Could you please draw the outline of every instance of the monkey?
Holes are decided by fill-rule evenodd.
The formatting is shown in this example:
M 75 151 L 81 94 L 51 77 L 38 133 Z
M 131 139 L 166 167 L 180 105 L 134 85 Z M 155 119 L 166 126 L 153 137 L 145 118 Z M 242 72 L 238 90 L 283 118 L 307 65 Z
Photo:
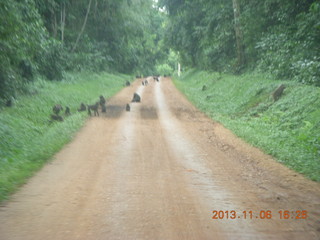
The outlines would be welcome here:
M 205 85 L 203 85 L 202 90 L 202 91 L 206 91 L 207 90 L 207 86 Z
M 134 93 L 133 97 L 132 102 L 140 102 L 141 101 L 141 97 L 136 93 Z
M 146 87 L 148 85 L 148 81 L 149 80 L 145 79 L 144 84 Z
M 130 86 L 130 82 L 127 80 L 125 84 L 126 86 Z
M 104 104 L 105 106 L 106 101 L 104 97 L 102 95 L 98 98 L 100 98 L 100 103 L 99 101 L 101 108 Z
M 279 99 L 281 96 L 285 88 L 285 86 L 286 85 L 282 84 L 272 93 L 272 96 L 274 100 L 275 101 L 279 100 Z
M 62 122 L 63 120 L 62 116 L 60 116 L 56 114 L 51 114 L 51 120 L 60 121 Z
M 126 111 L 130 111 L 130 105 L 128 104 L 126 104 Z
M 86 105 L 83 103 L 81 103 L 80 108 L 79 107 L 78 112 L 85 111 L 86 111 Z
M 66 105 L 65 112 L 66 117 L 67 116 L 71 115 L 70 108 L 67 106 Z
M 107 108 L 106 109 L 106 105 L 104 104 L 102 105 L 101 106 L 102 112 L 105 113 Z
M 142 83 L 143 87 L 145 84 L 145 82 L 143 80 Z
M 98 108 L 99 106 L 99 102 L 97 102 L 93 105 L 88 105 L 88 113 L 91 117 L 91 110 L 95 111 L 94 112 L 94 116 L 98 115 L 99 116 Z
M 56 104 L 53 108 L 53 110 L 54 114 L 58 115 L 59 114 L 62 109 L 63 111 L 63 107 L 59 104 Z

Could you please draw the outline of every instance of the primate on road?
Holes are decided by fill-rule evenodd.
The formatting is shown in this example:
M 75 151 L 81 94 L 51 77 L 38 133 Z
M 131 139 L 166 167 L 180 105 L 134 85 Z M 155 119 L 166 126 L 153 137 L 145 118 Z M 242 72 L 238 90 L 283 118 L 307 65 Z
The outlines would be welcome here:
M 98 115 L 99 116 L 98 108 L 99 106 L 99 102 L 95 102 L 97 103 L 93 105 L 88 105 L 88 113 L 91 117 L 92 115 L 91 114 L 91 110 L 95 111 L 94 112 L 94 116 Z

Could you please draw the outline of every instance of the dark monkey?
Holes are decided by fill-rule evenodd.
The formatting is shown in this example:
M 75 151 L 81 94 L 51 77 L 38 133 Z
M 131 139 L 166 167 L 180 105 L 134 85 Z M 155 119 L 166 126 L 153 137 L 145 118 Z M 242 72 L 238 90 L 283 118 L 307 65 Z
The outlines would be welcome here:
M 63 120 L 62 116 L 60 116 L 55 114 L 51 114 L 51 120 L 59 121 L 63 121 Z
M 99 101 L 101 108 L 104 104 L 105 106 L 106 101 L 104 97 L 102 95 L 98 98 L 100 98 L 100 103 Z
M 67 116 L 71 115 L 70 108 L 67 106 L 66 105 L 65 112 L 66 117 Z
M 95 102 L 97 103 L 93 105 L 88 105 L 88 113 L 91 117 L 91 110 L 95 111 L 94 112 L 94 116 L 98 115 L 99 117 L 98 107 L 99 109 L 99 102 Z
M 134 93 L 133 97 L 132 102 L 140 102 L 141 101 L 141 97 L 136 93 Z
M 59 114 L 61 110 L 63 110 L 62 106 L 60 104 L 56 104 L 53 108 L 53 110 L 54 114 L 58 115 Z
M 128 104 L 126 104 L 126 111 L 130 111 L 130 105 Z
M 104 103 L 101 107 L 103 113 L 105 113 L 107 108 L 106 109 L 106 105 Z
M 84 103 L 81 103 L 80 108 L 79 107 L 78 112 L 85 111 L 86 111 L 86 107 Z

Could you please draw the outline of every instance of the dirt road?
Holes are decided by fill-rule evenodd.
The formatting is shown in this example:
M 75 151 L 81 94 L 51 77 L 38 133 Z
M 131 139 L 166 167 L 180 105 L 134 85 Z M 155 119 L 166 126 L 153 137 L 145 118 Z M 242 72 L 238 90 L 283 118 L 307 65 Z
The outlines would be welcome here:
M 136 81 L 133 85 L 124 89 L 108 102 L 106 114 L 99 117 L 92 117 L 72 141 L 7 202 L 0 207 L 0 240 L 71 240 L 75 239 L 92 240 L 123 239 L 214 239 L 218 240 L 227 239 L 305 239 L 320 239 L 320 184 L 309 181 L 279 164 L 268 156 L 238 139 L 230 132 L 217 123 L 213 122 L 191 105 L 175 88 L 170 79 L 162 79 L 159 84 L 149 79 L 150 85 L 142 86 L 140 81 Z M 125 104 L 131 100 L 134 92 L 139 92 L 143 102 L 131 104 L 131 112 L 125 112 Z

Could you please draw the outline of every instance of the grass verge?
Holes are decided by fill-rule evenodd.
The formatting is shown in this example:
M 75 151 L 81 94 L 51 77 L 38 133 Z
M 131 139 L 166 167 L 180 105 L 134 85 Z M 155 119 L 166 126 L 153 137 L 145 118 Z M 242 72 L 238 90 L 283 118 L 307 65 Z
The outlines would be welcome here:
M 45 162 L 64 145 L 71 140 L 74 135 L 84 123 L 87 116 L 86 112 L 78 113 L 76 108 L 79 108 L 81 102 L 93 104 L 102 95 L 108 98 L 113 95 L 121 89 L 125 80 L 130 80 L 130 77 L 126 75 L 114 75 L 106 73 L 97 74 L 84 72 L 75 74 L 67 74 L 64 81 L 58 82 L 50 82 L 39 79 L 29 86 L 30 94 L 19 97 L 12 108 L 3 108 L 0 113 L 0 201 L 4 200 L 38 170 L 42 167 Z M 60 104 L 64 107 L 69 106 L 72 114 L 62 122 L 57 122 L 49 123 L 50 116 L 54 104 Z
M 268 154 L 272 155 L 281 163 L 315 181 L 320 181 L 320 88 L 312 86 L 307 86 L 291 81 L 282 81 L 267 79 L 261 75 L 249 74 L 240 76 L 226 75 L 222 75 L 194 70 L 189 70 L 183 74 L 180 78 L 175 78 L 174 82 L 179 89 L 201 110 L 215 120 L 220 122 L 240 137 L 244 139 L 251 144 L 263 150 Z M 272 92 L 282 83 L 285 84 L 286 88 L 283 95 L 278 101 L 274 102 L 271 96 Z

